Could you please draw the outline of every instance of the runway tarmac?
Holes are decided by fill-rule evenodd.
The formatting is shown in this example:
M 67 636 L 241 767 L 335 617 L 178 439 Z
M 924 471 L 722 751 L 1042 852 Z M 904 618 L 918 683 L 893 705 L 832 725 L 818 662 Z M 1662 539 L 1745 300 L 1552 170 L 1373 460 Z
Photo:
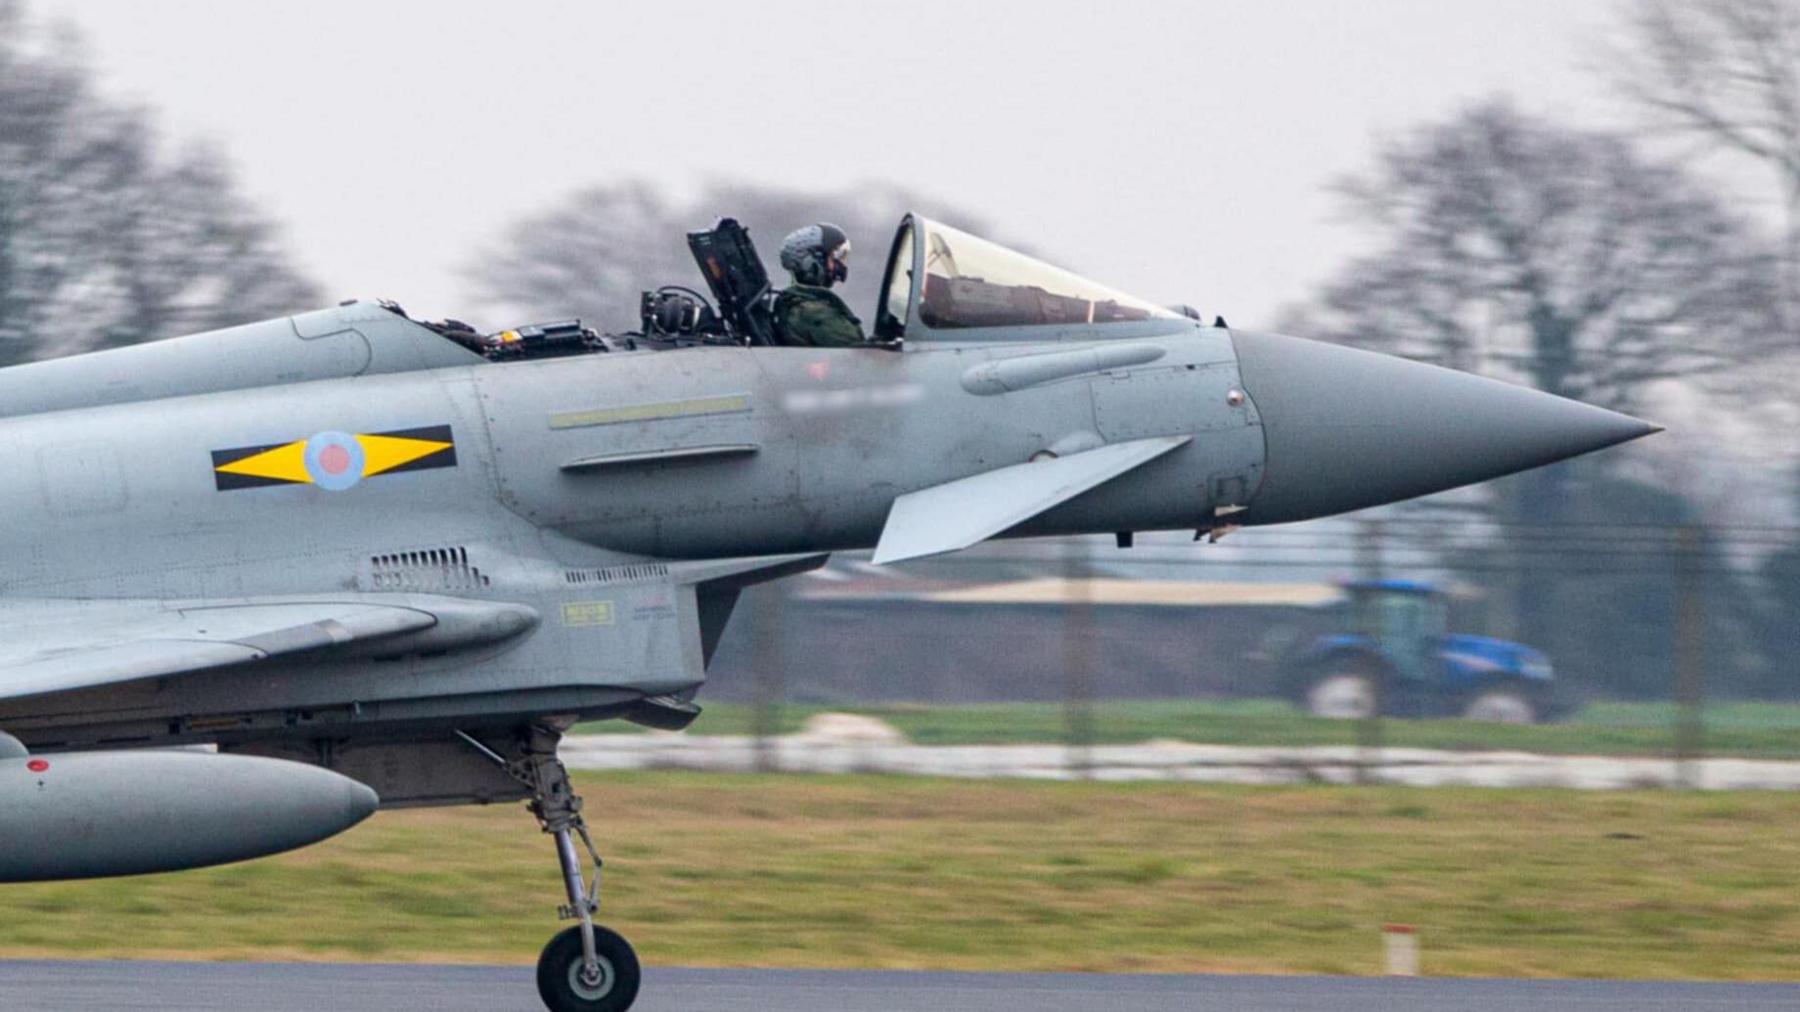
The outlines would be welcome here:
M 1363 978 L 1058 974 L 1000 974 L 651 968 L 635 1012 L 740 1012 L 745 1009 L 778 1009 L 787 1012 L 1256 1012 L 1440 1012 L 1518 1012 L 1667 1010 L 1671 1012 L 1737 1012 L 1800 1008 L 1800 985 Z M 93 1009 L 291 1012 L 395 1012 L 412 1009 L 478 1012 L 541 1012 L 530 967 L 304 964 L 0 961 L 0 1009 L 21 1012 L 88 1012 Z

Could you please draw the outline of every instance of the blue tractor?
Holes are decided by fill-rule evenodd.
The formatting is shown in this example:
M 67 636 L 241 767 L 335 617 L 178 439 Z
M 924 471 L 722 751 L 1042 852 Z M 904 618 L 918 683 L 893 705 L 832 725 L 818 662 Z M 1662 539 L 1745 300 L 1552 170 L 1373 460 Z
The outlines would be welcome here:
M 1450 716 L 1479 721 L 1525 724 L 1552 718 L 1558 708 L 1552 693 L 1554 674 L 1548 657 L 1526 645 L 1486 637 L 1448 633 L 1446 595 L 1430 583 L 1408 579 L 1347 582 L 1338 630 L 1303 642 L 1283 664 L 1282 684 L 1286 695 L 1314 716 L 1363 719 L 1379 711 L 1398 716 Z

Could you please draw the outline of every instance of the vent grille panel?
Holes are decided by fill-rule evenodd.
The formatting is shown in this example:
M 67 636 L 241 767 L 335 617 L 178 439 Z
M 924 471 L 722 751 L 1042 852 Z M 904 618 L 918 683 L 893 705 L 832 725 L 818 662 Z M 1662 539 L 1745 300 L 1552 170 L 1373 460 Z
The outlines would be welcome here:
M 469 562 L 467 548 L 459 546 L 382 554 L 371 557 L 371 585 L 377 590 L 468 590 L 485 588 L 491 585 L 490 578 Z
M 669 567 L 662 563 L 639 563 L 611 567 L 565 571 L 565 581 L 571 584 L 604 584 L 650 580 L 669 576 Z

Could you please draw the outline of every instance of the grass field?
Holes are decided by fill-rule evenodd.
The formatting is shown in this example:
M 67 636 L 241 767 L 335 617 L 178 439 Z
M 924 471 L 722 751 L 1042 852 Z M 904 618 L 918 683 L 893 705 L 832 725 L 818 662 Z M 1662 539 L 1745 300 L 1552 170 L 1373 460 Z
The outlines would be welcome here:
M 1800 979 L 1800 795 L 1117 785 L 650 773 L 580 779 L 609 861 L 604 920 L 628 933 L 651 964 L 1054 970 L 1378 973 L 1382 923 L 1417 925 L 1428 974 Z M 529 962 L 550 932 L 559 889 L 551 847 L 517 806 L 388 813 L 327 844 L 280 858 L 191 873 L 99 882 L 0 887 L 0 954 L 11 956 L 124 956 Z
M 1392 746 L 1459 749 L 1508 749 L 1567 754 L 1666 754 L 1673 748 L 1675 712 L 1668 704 L 1608 703 L 1588 705 L 1567 722 L 1531 727 L 1488 725 L 1452 720 L 1384 720 L 1383 741 Z M 1279 700 L 1122 701 L 1099 703 L 1094 708 L 1094 737 L 1098 743 L 1124 743 L 1155 739 L 1174 739 L 1216 744 L 1282 746 L 1356 743 L 1358 730 L 1354 723 L 1311 718 Z M 938 706 L 784 706 L 778 713 L 782 733 L 798 730 L 808 716 L 828 709 L 878 715 L 920 744 L 988 744 L 1062 741 L 1067 729 L 1063 708 L 1049 703 Z M 1800 704 L 1728 703 L 1707 708 L 1705 748 L 1709 754 L 1770 758 L 1800 758 Z M 690 730 L 697 734 L 749 734 L 754 724 L 750 706 L 702 701 L 705 710 Z M 641 729 L 623 721 L 583 725 L 583 732 L 630 733 Z

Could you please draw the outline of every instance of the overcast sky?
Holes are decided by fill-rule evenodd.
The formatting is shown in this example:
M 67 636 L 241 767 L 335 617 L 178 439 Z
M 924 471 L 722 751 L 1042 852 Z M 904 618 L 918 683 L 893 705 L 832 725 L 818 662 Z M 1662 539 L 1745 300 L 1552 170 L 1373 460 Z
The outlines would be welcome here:
M 211 140 L 231 157 L 249 191 L 284 221 L 301 260 L 337 296 L 388 296 L 433 317 L 466 306 L 457 272 L 510 220 L 585 184 L 644 176 L 678 191 L 709 178 L 840 188 L 886 180 L 974 209 L 1071 268 L 1159 302 L 1187 301 L 1246 326 L 1267 322 L 1281 304 L 1303 298 L 1351 248 L 1349 230 L 1333 227 L 1329 179 L 1368 164 L 1373 140 L 1503 90 L 1527 110 L 1604 123 L 1612 107 L 1580 60 L 1613 13 L 1602 0 L 1465 0 L 1129 2 L 681 3 L 463 3 L 362 0 L 146 3 L 141 0 L 38 0 L 37 12 L 68 19 L 85 32 L 109 94 L 151 104 L 174 134 Z M 865 271 L 882 255 L 859 246 Z

